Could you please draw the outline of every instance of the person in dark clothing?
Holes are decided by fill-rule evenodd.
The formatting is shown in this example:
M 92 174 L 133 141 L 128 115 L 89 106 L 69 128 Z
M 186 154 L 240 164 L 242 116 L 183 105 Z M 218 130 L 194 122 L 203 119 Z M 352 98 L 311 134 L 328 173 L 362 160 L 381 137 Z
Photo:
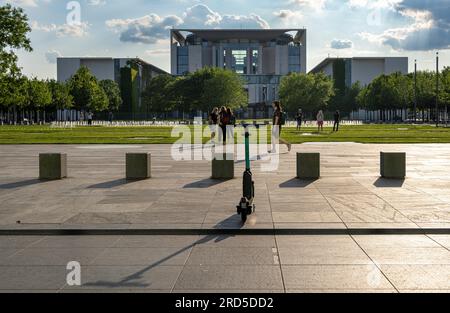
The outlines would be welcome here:
M 334 121 L 333 132 L 337 132 L 339 131 L 340 119 L 340 113 L 338 109 L 334 114 Z
M 281 134 L 283 122 L 282 121 L 283 116 L 283 112 L 280 101 L 275 101 L 273 104 L 274 113 L 273 116 L 272 139 L 272 148 L 271 153 L 277 153 L 276 146 L 279 143 L 277 142 L 282 143 L 286 145 L 290 153 L 292 146 L 289 142 L 281 138 Z
M 219 115 L 218 117 L 219 110 L 216 106 L 210 114 L 209 118 L 209 122 L 211 135 L 211 141 L 214 145 L 214 140 L 216 136 L 218 121 Z
M 299 109 L 297 115 L 296 114 L 297 126 L 297 130 L 300 130 L 302 126 L 303 118 L 303 114 L 302 109 Z
M 227 108 L 227 113 L 230 119 L 229 122 L 227 129 L 226 128 L 227 133 L 227 137 L 230 143 L 230 139 L 232 140 L 231 142 L 234 142 L 234 129 L 236 126 L 236 117 L 233 112 L 231 108 Z
M 227 130 L 226 132 L 227 125 L 230 125 L 231 116 L 228 114 L 227 109 L 227 108 L 223 106 L 220 110 L 219 115 L 219 125 L 222 131 L 222 134 L 223 144 L 226 144 L 227 138 Z

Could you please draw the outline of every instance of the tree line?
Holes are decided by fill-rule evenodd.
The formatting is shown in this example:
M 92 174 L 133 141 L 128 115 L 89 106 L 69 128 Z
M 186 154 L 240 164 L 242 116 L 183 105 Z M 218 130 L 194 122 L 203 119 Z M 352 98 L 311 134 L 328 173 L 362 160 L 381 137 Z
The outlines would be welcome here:
M 90 111 L 97 112 L 118 110 L 122 102 L 119 86 L 112 80 L 98 81 L 86 67 L 81 67 L 68 81 L 63 83 L 52 80 L 42 80 L 35 78 L 29 78 L 21 73 L 21 68 L 17 65 L 18 58 L 15 51 L 22 49 L 29 52 L 33 51 L 28 34 L 31 30 L 27 16 L 22 9 L 7 4 L 0 7 L 0 118 L 2 122 L 15 123 L 26 118 L 39 122 L 54 118 L 57 109 L 74 109 L 80 111 Z
M 407 74 L 395 73 L 388 75 L 381 75 L 373 80 L 369 85 L 363 87 L 358 81 L 349 87 L 338 87 L 333 79 L 322 73 L 314 74 L 308 74 L 292 73 L 281 80 L 279 95 L 286 111 L 295 114 L 300 107 L 304 112 L 314 113 L 319 110 L 332 111 L 339 110 L 344 114 L 348 114 L 359 109 L 364 109 L 370 111 L 379 111 L 382 121 L 387 119 L 388 112 L 392 113 L 396 110 L 417 109 L 416 114 L 421 113 L 423 118 L 425 111 L 434 112 L 436 105 L 436 73 L 429 71 L 419 71 L 416 76 L 412 73 Z M 450 105 L 450 67 L 446 67 L 439 75 L 439 91 L 438 95 L 439 110 L 443 111 L 445 107 Z
M 234 110 L 245 109 L 248 104 L 248 97 L 244 88 L 244 83 L 239 75 L 229 70 L 218 68 L 213 68 L 207 67 L 185 76 L 175 77 L 168 74 L 156 76 L 150 80 L 143 93 L 143 104 L 150 112 L 164 116 L 174 111 L 190 113 L 198 111 L 207 112 L 211 112 L 214 107 L 220 107 L 225 106 Z
M 122 103 L 122 98 L 120 93 L 120 89 L 117 83 L 111 80 L 104 80 L 98 81 L 86 67 L 82 67 L 66 82 L 58 82 L 54 80 L 42 80 L 35 78 L 29 78 L 21 74 L 11 75 L 0 75 L 0 107 L 2 121 L 8 123 L 15 123 L 20 122 L 26 119 L 37 123 L 44 122 L 55 119 L 57 110 L 71 109 L 83 112 L 90 112 L 117 111 Z

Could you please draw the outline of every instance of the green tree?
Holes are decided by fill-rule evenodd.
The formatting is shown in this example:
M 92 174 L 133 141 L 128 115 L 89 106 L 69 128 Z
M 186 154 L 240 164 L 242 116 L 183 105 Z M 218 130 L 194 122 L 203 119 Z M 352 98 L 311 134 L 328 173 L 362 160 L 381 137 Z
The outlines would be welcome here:
M 358 97 L 362 89 L 362 88 L 359 82 L 355 82 L 350 88 L 348 87 L 346 88 L 342 103 L 342 106 L 337 108 L 338 109 L 345 113 L 350 113 L 354 111 L 358 110 L 359 106 Z
M 167 113 L 171 111 L 175 108 L 176 103 L 175 90 L 173 86 L 176 80 L 173 76 L 164 74 L 152 78 L 147 86 L 144 91 L 142 96 L 144 105 L 146 106 L 148 114 L 153 113 L 161 114 Z
M 285 108 L 288 112 L 295 112 L 300 108 L 307 112 L 316 112 L 317 110 L 326 108 L 331 97 L 335 94 L 332 80 L 323 73 L 313 74 L 292 73 L 283 78 L 280 83 L 279 96 Z
M 27 78 L 21 76 L 17 77 L 11 76 L 4 76 L 0 75 L 0 107 L 8 112 L 12 112 L 13 117 L 9 119 L 16 122 L 18 117 L 16 112 L 21 109 L 25 105 L 27 98 Z
M 404 109 L 413 106 L 413 82 L 410 76 L 399 73 L 395 73 L 388 75 L 381 75 L 373 80 L 368 86 L 362 89 L 357 97 L 357 103 L 368 110 L 375 111 L 380 111 L 380 116 L 383 121 L 388 119 L 388 112 L 392 118 L 396 115 L 395 110 Z
M 17 65 L 17 56 L 15 53 L 16 50 L 21 49 L 30 52 L 32 51 L 31 42 L 27 35 L 31 30 L 28 24 L 28 18 L 22 9 L 13 7 L 9 4 L 0 7 L 0 75 L 16 75 L 20 74 L 20 69 Z
M 29 80 L 28 79 L 27 90 L 27 96 L 24 108 L 31 110 L 41 111 L 51 104 L 52 100 L 52 95 L 47 83 L 44 81 L 34 78 Z
M 229 107 L 233 110 L 244 107 L 248 104 L 248 98 L 243 86 L 243 82 L 238 74 L 229 70 L 217 69 L 213 72 L 213 76 L 209 79 L 205 81 L 203 93 L 201 97 L 202 108 L 209 113 L 214 107 L 219 107 L 224 106 Z
M 445 67 L 441 74 L 441 81 L 440 98 L 440 102 L 442 106 L 449 106 L 450 104 L 450 67 Z
M 72 108 L 73 104 L 73 98 L 70 92 L 69 88 L 67 84 L 58 82 L 54 80 L 49 80 L 47 83 L 51 92 L 52 96 L 52 102 L 50 106 L 51 110 L 59 110 L 68 109 Z
M 184 109 L 199 110 L 206 112 L 211 111 L 213 107 L 220 106 L 228 106 L 234 108 L 243 107 L 248 104 L 247 97 L 243 86 L 243 82 L 238 74 L 226 69 L 206 67 L 195 72 L 189 74 L 181 79 L 176 80 L 174 87 L 180 94 L 180 100 Z
M 101 82 L 100 80 L 100 85 L 106 94 L 108 99 L 108 110 L 111 111 L 118 111 L 123 102 L 119 85 L 114 81 L 112 80 L 102 80 Z
M 83 66 L 70 78 L 68 82 L 70 93 L 73 96 L 74 106 L 76 109 L 85 111 L 87 110 L 96 112 L 100 112 L 108 109 L 108 98 L 105 92 L 102 88 L 98 83 L 97 79 L 92 75 L 88 68 Z

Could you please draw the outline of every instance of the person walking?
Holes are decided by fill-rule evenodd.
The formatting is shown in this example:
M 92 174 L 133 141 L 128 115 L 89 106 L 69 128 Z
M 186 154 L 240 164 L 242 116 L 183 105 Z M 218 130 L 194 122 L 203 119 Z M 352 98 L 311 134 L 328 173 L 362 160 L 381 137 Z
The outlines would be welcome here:
M 108 120 L 109 118 L 109 123 L 112 124 L 113 122 L 114 116 L 112 111 L 109 111 Z
M 219 115 L 219 125 L 221 129 L 221 133 L 222 139 L 223 144 L 225 145 L 227 140 L 227 125 L 231 124 L 230 123 L 230 116 L 227 111 L 227 109 L 224 105 L 220 110 Z
M 323 131 L 324 119 L 324 114 L 322 110 L 319 110 L 319 111 L 316 118 L 317 120 L 318 128 L 318 132 Z
M 215 140 L 217 129 L 218 121 L 219 115 L 218 117 L 219 109 L 216 107 L 215 107 L 210 114 L 209 119 L 209 123 L 211 135 L 211 141 L 215 146 Z
M 276 146 L 278 142 L 285 144 L 287 147 L 289 152 L 291 151 L 292 145 L 288 142 L 285 140 L 281 138 L 282 126 L 284 124 L 283 117 L 283 113 L 282 109 L 281 104 L 278 100 L 273 103 L 274 114 L 273 115 L 272 139 L 272 148 L 271 153 L 276 153 Z
M 303 114 L 302 109 L 299 109 L 297 115 L 296 114 L 297 126 L 297 131 L 300 130 L 301 130 L 303 119 Z
M 334 121 L 333 132 L 337 132 L 339 131 L 340 119 L 340 112 L 341 111 L 337 110 L 336 111 L 334 114 Z
M 234 129 L 236 125 L 236 118 L 231 108 L 227 108 L 227 113 L 230 119 L 226 129 L 227 133 L 227 136 L 228 140 L 233 139 L 234 139 Z
M 89 111 L 87 115 L 88 119 L 88 126 L 92 126 L 93 114 L 93 113 Z

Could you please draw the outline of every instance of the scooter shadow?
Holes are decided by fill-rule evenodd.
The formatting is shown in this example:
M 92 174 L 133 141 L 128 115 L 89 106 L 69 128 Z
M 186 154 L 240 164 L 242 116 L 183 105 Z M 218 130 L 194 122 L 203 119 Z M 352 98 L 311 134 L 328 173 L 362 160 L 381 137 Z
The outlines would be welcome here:
M 311 180 L 299 179 L 295 178 L 290 180 L 289 180 L 280 184 L 279 187 L 282 188 L 305 188 L 311 185 L 319 179 L 309 179 Z
M 218 243 L 228 239 L 235 236 L 233 235 L 224 235 L 207 235 L 187 246 L 182 248 L 175 252 L 153 263 L 139 271 L 130 275 L 125 277 L 118 281 L 104 281 L 102 280 L 94 282 L 89 282 L 82 285 L 82 287 L 108 288 L 112 289 L 141 288 L 149 288 L 153 284 L 142 282 L 145 277 L 144 275 L 159 266 L 165 265 L 168 261 L 177 256 L 188 251 L 198 245 L 203 245 L 211 242 Z M 230 217 L 218 223 L 214 228 L 221 228 L 220 225 L 227 224 L 232 220 L 234 220 L 234 217 Z
M 216 179 L 208 178 L 210 179 L 205 179 L 195 182 L 187 184 L 184 187 L 183 185 L 183 189 L 204 189 L 216 186 L 224 183 L 233 179 Z

